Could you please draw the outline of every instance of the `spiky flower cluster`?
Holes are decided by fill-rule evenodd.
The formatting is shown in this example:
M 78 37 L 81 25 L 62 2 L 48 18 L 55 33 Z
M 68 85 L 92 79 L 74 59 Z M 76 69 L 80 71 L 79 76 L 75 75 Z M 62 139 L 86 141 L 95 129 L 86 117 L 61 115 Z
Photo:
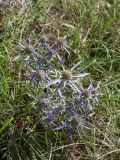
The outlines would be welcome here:
M 13 59 L 16 60 L 22 56 L 27 68 L 27 70 L 29 73 L 29 79 L 35 90 L 35 94 L 30 94 L 39 105 L 35 110 L 35 112 L 40 112 L 42 116 L 41 121 L 47 126 L 51 125 L 55 130 L 66 128 L 69 128 L 69 137 L 76 128 L 79 131 L 81 127 L 88 129 L 92 129 L 91 125 L 88 125 L 88 121 L 91 116 L 93 112 L 94 107 L 98 101 L 98 97 L 100 94 L 98 85 L 95 89 L 93 86 L 93 81 L 89 80 L 87 87 L 83 87 L 83 82 L 84 78 L 89 78 L 89 73 L 85 72 L 79 73 L 78 71 L 82 61 L 75 64 L 71 68 L 67 68 L 64 64 L 65 61 L 61 54 L 60 55 L 62 49 L 70 57 L 70 48 L 64 44 L 68 37 L 66 36 L 60 39 L 54 44 L 50 46 L 47 39 L 44 35 L 38 44 L 33 44 L 31 37 L 28 40 L 28 44 L 24 45 L 20 43 L 18 46 L 22 52 L 18 56 Z

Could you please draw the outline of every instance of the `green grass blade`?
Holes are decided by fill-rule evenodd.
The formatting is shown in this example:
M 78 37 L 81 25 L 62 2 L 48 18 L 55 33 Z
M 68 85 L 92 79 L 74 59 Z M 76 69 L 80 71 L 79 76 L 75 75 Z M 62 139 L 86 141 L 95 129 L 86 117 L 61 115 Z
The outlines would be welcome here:
M 0 127 L 0 133 L 9 125 L 14 118 L 13 116 L 9 119 L 8 119 L 2 127 L 1 129 Z

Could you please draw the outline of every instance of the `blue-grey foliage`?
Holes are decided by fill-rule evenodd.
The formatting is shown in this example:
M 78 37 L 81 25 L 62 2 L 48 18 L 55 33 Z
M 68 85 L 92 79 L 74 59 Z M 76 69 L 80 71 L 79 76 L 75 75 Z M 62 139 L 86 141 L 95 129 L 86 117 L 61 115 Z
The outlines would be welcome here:
M 29 79 L 30 83 L 34 86 L 35 92 L 33 93 L 29 93 L 30 95 L 39 106 L 36 107 L 35 112 L 40 112 L 41 117 L 40 118 L 43 124 L 48 127 L 51 126 L 55 130 L 66 128 L 70 129 L 69 130 L 69 135 L 70 137 L 76 128 L 79 133 L 81 127 L 88 129 L 92 129 L 91 125 L 87 124 L 92 115 L 94 106 L 98 103 L 98 97 L 100 94 L 99 89 L 99 85 L 96 87 L 93 86 L 93 82 L 90 78 L 89 74 L 85 71 L 79 74 L 79 68 L 82 62 L 82 60 L 75 64 L 70 68 L 65 66 L 65 60 L 61 53 L 62 49 L 70 57 L 71 55 L 69 47 L 65 45 L 65 41 L 69 38 L 66 36 L 60 39 L 53 45 L 49 45 L 47 36 L 42 36 L 38 44 L 33 44 L 31 36 L 25 45 L 19 43 L 17 47 L 21 50 L 19 55 L 14 58 L 14 61 L 21 57 L 25 64 L 26 68 L 29 73 Z M 83 79 L 88 76 L 89 82 L 87 86 L 83 84 Z M 42 94 L 35 95 L 35 93 L 39 87 L 42 91 Z

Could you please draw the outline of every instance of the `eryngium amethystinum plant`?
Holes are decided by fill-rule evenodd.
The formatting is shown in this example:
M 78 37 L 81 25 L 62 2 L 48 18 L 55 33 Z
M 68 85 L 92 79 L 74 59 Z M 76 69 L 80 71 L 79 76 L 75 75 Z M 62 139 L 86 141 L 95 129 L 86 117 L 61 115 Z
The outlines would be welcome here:
M 42 36 L 38 44 L 33 44 L 32 38 L 29 36 L 28 43 L 24 44 L 19 43 L 17 47 L 21 50 L 20 54 L 13 59 L 16 60 L 21 57 L 25 63 L 26 68 L 29 76 L 29 80 L 35 91 L 34 94 L 31 90 L 29 94 L 35 101 L 36 103 L 40 105 L 36 107 L 35 112 L 40 112 L 41 117 L 40 118 L 43 124 L 47 127 L 51 126 L 55 130 L 66 128 L 70 129 L 68 134 L 70 137 L 76 128 L 79 133 L 81 127 L 88 129 L 92 129 L 88 122 L 93 114 L 93 110 L 95 106 L 98 102 L 98 97 L 100 94 L 99 89 L 99 85 L 95 87 L 93 85 L 93 81 L 90 79 L 89 73 L 85 72 L 79 73 L 79 68 L 82 62 L 83 61 L 79 61 L 76 65 L 75 63 L 71 68 L 66 67 L 64 63 L 65 61 L 64 57 L 60 54 L 64 51 L 68 56 L 72 56 L 71 55 L 70 49 L 65 43 L 68 38 L 68 35 L 62 38 L 57 40 L 53 45 L 49 45 L 47 36 Z M 87 87 L 84 87 L 83 81 L 86 76 L 89 80 L 89 83 Z M 40 88 L 40 92 L 36 92 L 39 90 Z

